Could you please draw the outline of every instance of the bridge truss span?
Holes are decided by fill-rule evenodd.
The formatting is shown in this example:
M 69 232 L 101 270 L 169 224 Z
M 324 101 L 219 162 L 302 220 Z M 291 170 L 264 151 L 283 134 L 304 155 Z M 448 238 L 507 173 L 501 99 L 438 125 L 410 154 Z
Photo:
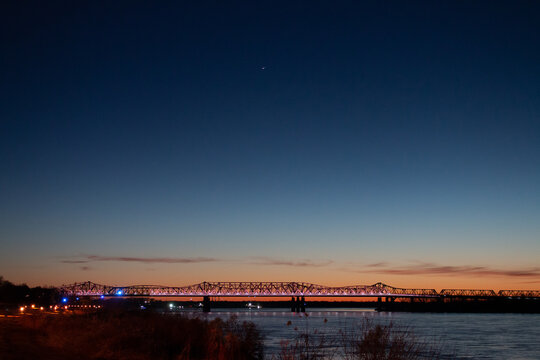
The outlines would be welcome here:
M 540 298 L 540 290 L 500 290 L 498 293 L 499 296 L 506 297 L 530 298 Z
M 333 287 L 302 282 L 206 282 L 180 287 L 151 285 L 115 286 L 96 284 L 90 281 L 61 286 L 60 291 L 64 294 L 70 296 L 124 296 L 173 297 L 177 296 L 202 297 L 206 296 L 219 297 L 285 297 L 296 296 L 319 297 L 437 297 L 438 293 L 433 289 L 413 289 L 393 287 L 382 283 L 378 283 L 371 285 L 360 285 Z
M 477 297 L 475 298 L 484 297 L 495 297 L 499 295 L 493 290 L 470 289 L 442 289 L 439 294 L 442 296 L 453 297 Z

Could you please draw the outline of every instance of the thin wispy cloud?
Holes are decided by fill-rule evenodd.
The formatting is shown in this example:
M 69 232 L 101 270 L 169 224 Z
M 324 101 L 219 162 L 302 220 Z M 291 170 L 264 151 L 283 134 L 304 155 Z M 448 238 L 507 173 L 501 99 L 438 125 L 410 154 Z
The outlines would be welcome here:
M 230 259 L 222 259 L 210 257 L 143 257 L 121 256 L 86 255 L 79 255 L 71 258 L 60 260 L 61 263 L 70 264 L 83 264 L 97 262 L 125 262 L 148 263 L 177 264 L 190 264 L 216 262 L 221 262 L 234 261 Z M 334 262 L 330 260 L 315 260 L 303 259 L 297 260 L 266 257 L 251 257 L 247 258 L 234 260 L 235 263 L 245 263 L 254 265 L 273 266 L 308 267 L 322 267 L 330 265 Z
M 519 281 L 520 284 L 535 284 L 540 283 L 540 279 L 536 280 L 524 281 Z
M 322 267 L 327 266 L 333 263 L 333 261 L 329 260 L 314 261 L 305 259 L 303 260 L 288 260 L 266 257 L 253 257 L 248 263 L 258 265 L 280 266 L 303 267 Z
M 208 257 L 140 257 L 112 256 L 90 255 L 82 255 L 84 256 L 79 256 L 75 259 L 67 259 L 61 260 L 62 263 L 71 264 L 78 264 L 94 262 L 127 262 L 150 263 L 168 263 L 172 264 L 176 263 L 183 264 L 202 263 L 207 262 L 215 262 L 219 259 Z
M 399 275 L 467 275 L 490 276 L 523 277 L 540 277 L 540 267 L 535 267 L 516 269 L 502 269 L 484 266 L 473 266 L 465 265 L 461 266 L 443 265 L 432 263 L 420 263 L 407 265 L 393 266 L 386 263 L 382 262 L 366 265 L 360 269 L 356 270 L 357 272 Z
M 378 263 L 373 263 L 365 265 L 367 267 L 377 268 L 380 267 L 386 266 L 389 264 L 386 262 L 376 262 Z

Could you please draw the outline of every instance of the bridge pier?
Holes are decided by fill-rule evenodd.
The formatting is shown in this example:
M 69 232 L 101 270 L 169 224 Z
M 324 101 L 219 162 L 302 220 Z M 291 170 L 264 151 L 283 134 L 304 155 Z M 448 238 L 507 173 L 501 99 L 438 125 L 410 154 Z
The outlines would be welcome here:
M 305 301 L 305 297 L 301 296 L 303 297 L 298 296 L 298 297 L 293 296 L 292 298 L 291 296 L 291 312 L 305 312 L 306 310 Z
M 207 313 L 211 311 L 211 301 L 209 296 L 204 296 L 203 299 L 203 312 Z
M 291 299 L 291 312 L 300 312 L 300 297 L 295 297 L 294 295 Z

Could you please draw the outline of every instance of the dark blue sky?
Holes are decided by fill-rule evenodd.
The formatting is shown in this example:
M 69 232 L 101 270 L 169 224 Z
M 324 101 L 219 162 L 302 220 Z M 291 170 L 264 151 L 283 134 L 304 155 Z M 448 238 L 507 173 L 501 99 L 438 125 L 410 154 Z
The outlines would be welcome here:
M 169 284 L 198 280 L 197 271 L 213 281 L 217 275 L 212 266 L 239 281 L 248 267 L 263 278 L 279 272 L 279 261 L 313 261 L 312 266 L 339 279 L 346 268 L 360 269 L 374 262 L 403 263 L 413 262 L 535 270 L 524 280 L 539 280 L 540 240 L 540 5 L 535 1 L 307 2 L 191 2 L 155 4 L 148 2 L 7 2 L 0 5 L 1 31 L 0 68 L 0 214 L 1 273 L 8 279 L 40 283 L 87 279 L 134 282 L 140 277 L 157 282 L 167 274 Z M 167 257 L 182 258 L 211 257 L 210 263 L 181 264 L 183 276 L 170 276 L 171 267 L 148 259 Z M 89 256 L 139 256 L 142 264 L 153 263 L 152 273 L 141 265 L 112 260 L 92 261 L 81 267 L 68 262 Z M 279 260 L 275 265 L 259 264 L 262 256 Z M 114 265 L 120 274 L 115 279 L 105 270 Z M 498 283 L 516 280 L 503 276 Z

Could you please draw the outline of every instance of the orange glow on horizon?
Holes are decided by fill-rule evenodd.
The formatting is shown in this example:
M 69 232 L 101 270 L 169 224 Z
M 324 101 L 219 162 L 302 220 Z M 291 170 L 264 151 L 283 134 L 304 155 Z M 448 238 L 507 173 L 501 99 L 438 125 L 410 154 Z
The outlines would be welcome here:
M 178 272 L 171 266 L 164 266 L 152 271 L 145 271 L 145 268 L 137 264 L 128 263 L 116 264 L 107 263 L 92 271 L 69 271 L 55 268 L 38 274 L 34 273 L 7 274 L 3 276 L 15 283 L 27 283 L 31 286 L 42 286 L 47 283 L 55 286 L 90 281 L 99 284 L 114 286 L 128 286 L 140 284 L 150 284 L 175 287 L 186 286 L 204 282 L 303 282 L 333 287 L 360 285 L 372 285 L 379 282 L 398 288 L 434 289 L 438 292 L 443 289 L 487 289 L 496 291 L 503 290 L 532 290 L 540 288 L 540 276 L 498 276 L 494 275 L 474 276 L 466 274 L 442 274 L 430 273 L 410 275 L 367 272 L 366 273 L 346 271 L 339 268 L 315 267 L 261 266 L 241 264 L 237 265 L 209 264 L 199 264 L 178 266 Z M 32 276 L 40 276 L 29 281 Z

